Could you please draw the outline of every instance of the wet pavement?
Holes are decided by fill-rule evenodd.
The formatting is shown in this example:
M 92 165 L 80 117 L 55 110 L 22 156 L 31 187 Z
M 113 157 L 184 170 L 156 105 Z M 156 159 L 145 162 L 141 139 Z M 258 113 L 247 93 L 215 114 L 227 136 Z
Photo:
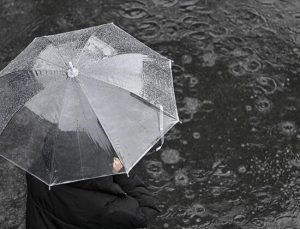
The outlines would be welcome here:
M 159 152 L 150 151 L 135 169 L 140 173 L 161 202 L 160 206 L 162 213 L 148 228 L 196 229 L 200 228 L 219 229 L 300 229 L 300 223 L 300 65 L 300 1 L 296 0 L 178 0 L 100 1 L 96 0 L 76 1 L 22 1 L 2 0 L 0 4 L 0 68 L 2 68 L 37 36 L 45 35 L 78 29 L 109 22 L 113 22 L 157 51 L 173 60 L 173 72 L 179 115 L 183 123 L 177 125 L 168 133 L 163 149 Z M 23 172 L 1 159 L 0 164 L 0 222 L 1 228 L 24 228 L 24 216 L 26 189 Z

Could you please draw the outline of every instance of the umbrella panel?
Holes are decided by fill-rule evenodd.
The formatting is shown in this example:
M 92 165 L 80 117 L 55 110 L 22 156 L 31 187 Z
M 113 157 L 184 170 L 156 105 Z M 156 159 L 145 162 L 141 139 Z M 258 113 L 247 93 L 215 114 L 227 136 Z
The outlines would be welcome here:
M 129 172 L 132 168 L 145 154 L 162 137 L 162 133 L 160 132 L 159 123 L 160 110 L 151 104 L 126 90 L 104 82 L 99 80 L 83 76 L 78 79 L 85 95 L 99 118 L 107 135 L 116 151 L 122 158 L 126 171 Z M 179 121 L 165 113 L 163 117 L 163 135 Z
M 72 181 L 113 174 L 112 169 L 113 156 L 117 156 L 100 123 L 81 90 L 75 79 L 65 78 L 65 81 L 52 83 L 36 94 L 21 107 L 10 120 L 0 137 L 0 151 L 2 156 L 38 178 L 47 184 L 52 185 L 64 183 Z

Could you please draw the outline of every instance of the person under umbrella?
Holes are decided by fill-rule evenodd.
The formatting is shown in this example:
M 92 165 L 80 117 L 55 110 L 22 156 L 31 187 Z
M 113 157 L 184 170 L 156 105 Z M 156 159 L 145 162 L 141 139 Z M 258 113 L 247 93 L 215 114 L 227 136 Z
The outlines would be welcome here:
M 111 229 L 145 228 L 148 224 L 159 212 L 157 205 L 158 201 L 150 192 L 146 185 L 132 169 L 129 177 L 125 174 L 120 174 L 54 186 L 49 190 L 48 186 L 28 173 L 26 177 L 28 190 L 27 196 L 26 225 L 27 229 Z M 119 159 L 114 158 L 113 167 L 113 172 L 117 173 L 122 169 L 122 165 Z
M 155 201 L 144 183 L 132 172 L 133 168 L 154 145 L 161 139 L 160 149 L 164 141 L 163 137 L 179 120 L 172 78 L 171 60 L 154 51 L 112 23 L 79 30 L 35 38 L 23 51 L 0 72 L 0 155 L 9 161 L 27 172 L 28 192 L 27 224 L 29 229 L 58 228 L 103 228 L 107 225 L 122 228 L 134 228 L 145 226 L 150 215 L 157 211 Z M 119 162 L 123 167 L 117 166 Z

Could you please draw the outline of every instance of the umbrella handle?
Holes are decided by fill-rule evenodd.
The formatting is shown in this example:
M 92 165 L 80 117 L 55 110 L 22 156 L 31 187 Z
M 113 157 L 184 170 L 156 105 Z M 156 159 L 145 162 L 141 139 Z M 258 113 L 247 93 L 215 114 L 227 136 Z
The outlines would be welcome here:
M 156 151 L 159 151 L 161 149 L 164 142 L 164 138 L 163 127 L 163 112 L 164 110 L 162 105 L 159 105 L 160 110 L 159 119 L 159 127 L 161 139 L 161 142 L 160 146 L 156 148 Z

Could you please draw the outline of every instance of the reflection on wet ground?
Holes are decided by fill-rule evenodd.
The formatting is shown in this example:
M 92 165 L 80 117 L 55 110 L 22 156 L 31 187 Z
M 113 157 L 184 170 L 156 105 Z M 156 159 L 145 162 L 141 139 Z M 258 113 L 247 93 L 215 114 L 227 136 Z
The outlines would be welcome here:
M 157 153 L 150 152 L 136 167 L 137 171 L 144 175 L 151 189 L 161 201 L 160 207 L 163 212 L 149 228 L 168 228 L 251 229 L 258 228 L 281 229 L 300 229 L 300 98 L 299 94 L 300 82 L 299 78 L 300 70 L 300 2 L 296 0 L 223 0 L 180 0 L 95 1 L 61 1 L 54 3 L 41 0 L 33 1 L 27 0 L 21 1 L 2 0 L 0 7 L 0 52 L 1 69 L 14 57 L 36 36 L 77 29 L 113 21 L 118 25 L 151 47 L 174 61 L 173 72 L 177 102 L 183 125 L 179 124 L 168 133 L 163 150 Z M 0 213 L 1 228 L 23 228 L 23 220 L 25 189 L 23 174 L 11 165 L 1 160 Z

